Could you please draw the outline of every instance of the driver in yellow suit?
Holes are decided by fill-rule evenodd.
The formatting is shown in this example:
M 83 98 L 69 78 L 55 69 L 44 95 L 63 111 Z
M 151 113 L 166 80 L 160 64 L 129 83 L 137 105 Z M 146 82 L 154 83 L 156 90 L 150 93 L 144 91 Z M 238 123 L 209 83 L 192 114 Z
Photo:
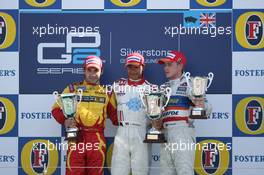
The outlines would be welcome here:
M 58 122 L 66 127 L 78 127 L 79 131 L 77 139 L 74 141 L 69 141 L 67 153 L 66 172 L 67 175 L 82 175 L 86 174 L 93 175 L 102 175 L 105 158 L 106 147 L 106 143 L 104 135 L 104 130 L 107 115 L 114 125 L 118 125 L 116 106 L 116 102 L 114 93 L 107 93 L 105 88 L 99 85 L 99 81 L 102 71 L 102 60 L 96 56 L 89 56 L 85 61 L 84 66 L 85 74 L 85 78 L 83 82 L 71 84 L 64 89 L 63 93 L 76 93 L 79 88 L 83 90 L 82 100 L 77 109 L 75 120 L 66 119 L 60 107 L 56 104 L 52 107 L 52 114 L 56 120 Z M 78 145 L 82 144 L 82 150 L 79 149 Z M 73 144 L 77 145 L 74 148 Z

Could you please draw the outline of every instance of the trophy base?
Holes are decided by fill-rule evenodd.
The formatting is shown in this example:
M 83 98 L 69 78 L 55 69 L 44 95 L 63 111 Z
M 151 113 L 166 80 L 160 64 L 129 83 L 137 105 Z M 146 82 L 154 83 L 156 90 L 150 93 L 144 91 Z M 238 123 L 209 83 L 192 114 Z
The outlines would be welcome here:
M 78 134 L 78 128 L 68 128 L 66 129 L 65 140 L 75 140 L 77 138 Z
M 192 119 L 208 119 L 208 117 L 206 115 L 206 111 L 200 108 L 193 108 L 191 112 L 191 114 L 189 118 Z
M 147 133 L 144 141 L 142 142 L 147 143 L 166 143 L 165 137 L 163 133 L 158 134 L 156 133 L 150 134 L 152 133 Z

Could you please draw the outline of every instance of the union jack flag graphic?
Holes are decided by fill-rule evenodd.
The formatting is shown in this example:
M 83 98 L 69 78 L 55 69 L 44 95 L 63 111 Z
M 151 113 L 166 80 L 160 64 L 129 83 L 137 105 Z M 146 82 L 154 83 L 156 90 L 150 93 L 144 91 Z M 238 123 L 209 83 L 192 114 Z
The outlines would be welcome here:
M 200 16 L 200 27 L 215 27 L 216 25 L 216 13 L 201 13 Z

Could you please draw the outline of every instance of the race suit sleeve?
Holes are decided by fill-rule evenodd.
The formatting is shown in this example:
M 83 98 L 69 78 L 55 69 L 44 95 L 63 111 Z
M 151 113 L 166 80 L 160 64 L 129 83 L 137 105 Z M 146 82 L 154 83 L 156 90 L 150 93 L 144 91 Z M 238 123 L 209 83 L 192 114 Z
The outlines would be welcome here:
M 63 125 L 65 120 L 65 116 L 64 116 L 63 112 L 58 104 L 55 102 L 52 107 L 52 108 L 51 112 L 53 116 L 57 122 Z M 63 91 L 62 93 L 69 93 L 70 91 L 68 85 Z
M 117 126 L 118 124 L 117 109 L 117 105 L 115 93 L 112 90 L 112 92 L 108 94 L 109 97 L 109 101 L 107 105 L 107 114 L 113 125 Z

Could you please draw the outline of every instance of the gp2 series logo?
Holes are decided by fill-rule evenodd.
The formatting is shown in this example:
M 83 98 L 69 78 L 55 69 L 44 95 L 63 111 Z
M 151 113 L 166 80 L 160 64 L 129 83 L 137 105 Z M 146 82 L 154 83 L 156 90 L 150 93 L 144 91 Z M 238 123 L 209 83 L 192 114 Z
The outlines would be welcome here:
M 0 12 L 0 49 L 5 49 L 12 45 L 15 40 L 16 36 L 16 24 L 12 16 L 6 13 L 2 12 Z
M 264 27 L 264 14 L 263 12 L 259 12 L 255 11 L 257 12 L 247 12 L 239 16 L 239 18 L 237 19 L 235 31 L 236 35 L 236 38 L 239 44 L 243 47 L 249 49 L 263 49 L 264 47 L 264 35 L 263 31 Z
M 225 174 L 229 167 L 229 163 L 230 159 L 229 150 L 231 150 L 231 145 L 229 145 L 229 143 L 226 144 L 218 140 L 204 140 L 198 143 L 199 144 L 204 146 L 200 149 L 196 149 L 195 158 L 195 172 L 200 175 L 215 174 Z
M 93 53 L 93 55 L 101 56 L 100 55 L 100 50 L 98 49 L 80 49 L 83 48 L 95 48 L 100 46 L 101 44 L 101 38 L 99 33 L 85 33 L 81 34 L 75 33 L 68 33 L 67 36 L 66 43 L 39 43 L 38 46 L 38 55 L 37 57 L 40 64 L 70 64 L 73 58 L 73 64 L 83 64 L 84 61 L 83 58 L 89 55 L 84 55 L 84 53 Z M 61 58 L 57 59 L 53 58 L 44 58 L 43 50 L 48 48 L 52 49 L 53 48 L 65 48 L 66 46 L 66 52 L 65 54 L 61 54 Z M 94 38 L 94 42 L 80 43 L 74 43 L 73 40 L 75 38 L 85 38 L 89 39 Z M 75 55 L 74 54 L 72 58 L 72 53 L 76 54 Z
M 9 132 L 14 128 L 16 120 L 16 110 L 14 105 L 10 100 L 6 98 L 0 97 L 0 135 L 1 135 L 5 134 Z
M 52 174 L 55 172 L 58 165 L 58 159 L 59 161 L 58 152 L 56 149 L 49 150 L 47 147 L 48 144 L 48 140 L 44 140 L 40 139 L 38 140 L 32 140 L 26 143 L 23 148 L 21 152 L 21 165 L 23 169 L 26 174 L 42 174 L 40 173 Z
M 96 32 L 78 33 L 73 33 L 69 32 L 71 33 L 67 33 L 66 39 L 66 43 L 39 43 L 37 49 L 37 59 L 40 64 L 71 64 L 69 63 L 76 64 L 83 64 L 86 57 L 90 55 L 95 55 L 100 57 L 101 53 L 99 48 L 101 44 L 101 37 L 100 33 Z M 38 74 L 62 74 L 67 72 L 79 74 L 83 74 L 83 69 L 81 68 L 38 68 L 37 71 Z M 65 48 L 66 52 L 66 53 L 61 54 L 61 58 L 49 58 L 43 56 L 45 55 L 44 51 L 52 51 L 50 50 L 55 49 L 58 48 Z M 88 41 L 79 43 L 75 42 L 78 38 L 82 40 L 82 41 L 86 39 Z
M 263 115 L 264 103 L 264 98 L 258 97 L 249 97 L 242 99 L 237 105 L 235 111 L 235 122 L 238 129 L 245 134 L 254 135 L 264 134 L 264 119 Z

